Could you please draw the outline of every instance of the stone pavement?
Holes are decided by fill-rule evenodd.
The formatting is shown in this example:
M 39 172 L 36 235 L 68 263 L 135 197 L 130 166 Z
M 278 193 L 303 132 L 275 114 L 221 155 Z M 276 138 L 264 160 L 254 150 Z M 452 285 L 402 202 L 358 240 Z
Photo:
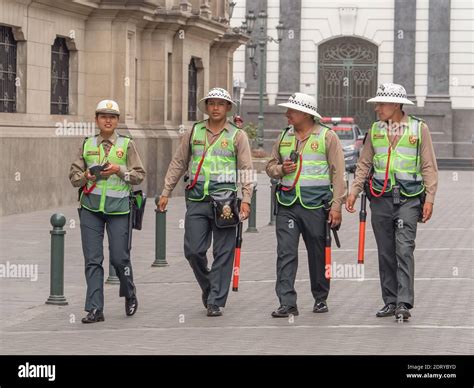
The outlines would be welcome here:
M 79 226 L 75 206 L 4 217 L 0 219 L 1 264 L 38 264 L 38 278 L 35 282 L 27 278 L 0 278 L 0 354 L 198 354 L 401 354 L 427 355 L 432 354 L 474 354 L 473 286 L 473 172 L 442 171 L 433 219 L 427 224 L 419 224 L 416 252 L 416 303 L 411 321 L 401 324 L 390 318 L 375 318 L 375 311 L 382 306 L 375 243 L 369 222 L 367 235 L 364 279 L 337 277 L 332 280 L 328 314 L 312 314 L 313 301 L 310 293 L 306 254 L 303 242 L 300 247 L 300 266 L 297 277 L 298 305 L 301 314 L 292 320 L 271 318 L 270 313 L 278 304 L 274 291 L 276 250 L 274 227 L 268 225 L 270 210 L 269 179 L 259 173 L 257 224 L 259 233 L 244 233 L 239 292 L 230 294 L 224 316 L 219 318 L 207 318 L 201 302 L 200 291 L 183 253 L 184 200 L 181 196 L 170 200 L 167 216 L 167 267 L 154 269 L 154 203 L 149 201 L 143 231 L 135 232 L 132 256 L 140 306 L 136 316 L 126 318 L 122 299 L 118 299 L 118 285 L 105 285 L 105 322 L 91 325 L 82 325 L 85 285 Z M 49 295 L 50 217 L 55 211 L 66 215 L 65 295 L 69 304 L 61 307 L 44 304 Z M 344 212 L 340 234 L 342 249 L 333 248 L 333 264 L 356 264 L 358 233 L 358 216 Z

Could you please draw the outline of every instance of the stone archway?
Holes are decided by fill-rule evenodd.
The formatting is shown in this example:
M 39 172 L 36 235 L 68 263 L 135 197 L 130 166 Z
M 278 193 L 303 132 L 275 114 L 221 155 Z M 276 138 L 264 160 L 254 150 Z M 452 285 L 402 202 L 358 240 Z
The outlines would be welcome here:
M 325 116 L 347 116 L 354 117 L 361 129 L 367 130 L 376 118 L 373 107 L 366 103 L 366 100 L 374 96 L 377 88 L 378 47 L 374 44 L 363 39 L 354 37 L 341 37 L 332 39 L 320 45 L 318 52 L 318 111 Z

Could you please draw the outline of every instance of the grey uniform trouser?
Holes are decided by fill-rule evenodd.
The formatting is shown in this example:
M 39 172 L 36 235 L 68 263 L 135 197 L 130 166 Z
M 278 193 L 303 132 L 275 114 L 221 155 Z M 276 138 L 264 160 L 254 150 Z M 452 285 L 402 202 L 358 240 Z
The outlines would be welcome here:
M 329 293 L 330 283 L 325 276 L 325 227 L 326 217 L 325 210 L 321 208 L 312 210 L 306 209 L 299 204 L 295 204 L 289 207 L 279 205 L 276 220 L 277 250 L 277 278 L 275 290 L 281 305 L 296 306 L 297 294 L 294 287 L 298 263 L 298 250 L 300 234 L 302 235 L 307 249 L 311 291 L 316 302 L 326 301 Z
M 213 210 L 210 202 L 198 202 L 186 200 L 187 211 L 185 221 L 184 252 L 185 256 L 193 270 L 196 278 L 204 294 L 208 294 L 207 305 L 216 305 L 220 307 L 224 307 L 227 299 L 232 275 L 236 233 L 236 227 L 226 228 L 217 228 L 214 221 Z M 213 255 L 214 259 L 210 271 L 208 267 L 207 251 L 211 244 L 211 239 L 213 239 Z
M 80 223 L 81 229 L 82 245 L 85 261 L 85 274 L 87 285 L 87 289 L 85 305 L 85 310 L 88 311 L 95 309 L 103 310 L 104 306 L 104 295 L 103 291 L 104 275 L 104 270 L 102 264 L 104 259 L 103 250 L 104 229 L 106 224 L 109 243 L 109 249 L 110 263 L 114 268 L 120 281 L 120 289 L 119 293 L 120 297 L 131 297 L 135 295 L 135 287 L 133 281 L 133 275 L 128 246 L 128 223 L 129 215 L 106 215 L 100 212 L 92 212 L 83 208 L 80 211 Z
M 370 205 L 371 211 L 371 221 L 378 249 L 379 270 L 382 293 L 382 297 L 385 304 L 391 303 L 395 304 L 406 303 L 410 309 L 414 306 L 414 254 L 417 223 L 420 213 L 420 201 L 418 197 L 407 199 L 402 199 L 401 205 L 394 205 L 391 197 L 372 198 Z

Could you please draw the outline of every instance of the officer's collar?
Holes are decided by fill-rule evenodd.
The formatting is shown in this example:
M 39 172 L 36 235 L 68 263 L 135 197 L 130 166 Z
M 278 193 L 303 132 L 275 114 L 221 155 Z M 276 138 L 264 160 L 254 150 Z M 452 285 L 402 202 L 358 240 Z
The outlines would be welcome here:
M 230 124 L 231 123 L 227 120 L 225 125 L 222 130 L 218 132 L 221 133 L 223 129 L 224 130 L 228 132 L 229 132 L 229 128 L 228 128 Z M 209 127 L 209 120 L 208 118 L 205 122 L 205 126 L 206 130 L 211 131 L 209 132 L 213 133 Z
M 98 144 L 100 144 L 105 140 L 109 141 L 110 143 L 115 144 L 116 138 L 117 140 L 117 135 L 115 131 L 114 131 L 110 137 L 106 139 L 100 135 L 100 133 L 99 132 L 98 139 Z
M 408 123 L 409 117 L 404 111 L 402 111 L 403 115 L 400 121 L 398 122 L 396 122 L 392 121 L 393 124 L 401 123 L 402 124 L 406 124 Z M 390 122 L 384 121 L 385 124 L 387 124 Z
M 312 135 L 319 135 L 319 134 L 323 127 L 318 123 L 316 121 L 311 132 L 309 132 L 307 136 L 303 141 L 307 139 Z M 294 128 L 294 133 L 296 133 L 296 131 Z
M 321 131 L 324 127 L 320 124 L 317 122 L 316 121 L 313 128 L 313 132 L 312 130 L 311 134 L 319 135 Z

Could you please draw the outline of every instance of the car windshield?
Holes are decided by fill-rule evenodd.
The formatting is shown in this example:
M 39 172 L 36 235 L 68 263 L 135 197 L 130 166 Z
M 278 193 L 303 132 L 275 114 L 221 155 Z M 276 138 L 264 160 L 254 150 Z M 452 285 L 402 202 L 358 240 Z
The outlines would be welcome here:
M 355 138 L 354 130 L 353 130 L 352 126 L 348 125 L 344 125 L 338 124 L 336 127 L 336 125 L 332 127 L 332 130 L 335 131 L 339 138 L 339 139 L 344 140 L 354 140 Z

